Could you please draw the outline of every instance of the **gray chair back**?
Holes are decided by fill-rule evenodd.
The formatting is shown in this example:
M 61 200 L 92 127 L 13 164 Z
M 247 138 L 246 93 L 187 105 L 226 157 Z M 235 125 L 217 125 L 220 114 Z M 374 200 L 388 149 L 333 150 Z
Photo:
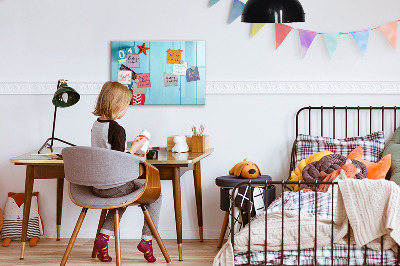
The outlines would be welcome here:
M 93 186 L 97 187 L 108 186 L 119 186 L 138 177 L 139 175 L 139 163 L 145 161 L 142 158 L 126 153 L 118 151 L 110 150 L 104 148 L 90 147 L 77 146 L 73 147 L 63 148 L 62 153 L 64 164 L 65 179 L 71 183 L 86 186 Z

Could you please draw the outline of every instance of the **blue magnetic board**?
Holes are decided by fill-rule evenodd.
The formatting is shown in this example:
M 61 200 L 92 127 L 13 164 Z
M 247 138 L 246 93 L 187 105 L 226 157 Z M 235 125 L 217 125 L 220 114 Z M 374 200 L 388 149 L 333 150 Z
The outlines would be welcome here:
M 111 81 L 118 81 L 126 85 L 132 92 L 132 99 L 131 104 L 140 105 L 205 105 L 205 41 L 111 41 Z

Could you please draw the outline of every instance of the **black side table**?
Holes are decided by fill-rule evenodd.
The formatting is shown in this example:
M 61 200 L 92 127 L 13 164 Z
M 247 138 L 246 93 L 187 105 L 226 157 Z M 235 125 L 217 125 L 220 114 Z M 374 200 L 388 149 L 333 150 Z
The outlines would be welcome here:
M 215 181 L 216 185 L 220 187 L 220 209 L 225 212 L 225 214 L 217 247 L 220 248 L 224 239 L 229 220 L 230 210 L 230 196 L 229 198 L 230 190 L 233 189 L 238 183 L 249 181 L 250 179 L 241 178 L 231 175 L 221 176 L 216 178 Z M 268 193 L 267 206 L 272 203 L 275 199 L 275 186 L 271 186 L 268 188 Z M 271 177 L 267 175 L 263 175 L 251 180 L 254 181 L 261 181 L 265 182 L 266 180 L 273 181 Z

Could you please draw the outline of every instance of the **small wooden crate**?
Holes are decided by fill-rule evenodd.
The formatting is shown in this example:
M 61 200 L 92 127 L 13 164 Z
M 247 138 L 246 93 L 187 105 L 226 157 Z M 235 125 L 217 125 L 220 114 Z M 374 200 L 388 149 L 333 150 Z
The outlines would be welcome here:
M 205 135 L 201 136 L 192 136 L 192 142 L 191 140 L 192 147 L 191 151 L 194 152 L 204 152 L 208 150 L 209 148 L 209 137 L 208 135 Z
M 172 151 L 172 149 L 175 145 L 174 141 L 173 140 L 176 135 L 174 135 L 167 138 L 167 151 Z M 192 151 L 192 136 L 186 136 L 186 141 L 189 147 L 189 151 Z

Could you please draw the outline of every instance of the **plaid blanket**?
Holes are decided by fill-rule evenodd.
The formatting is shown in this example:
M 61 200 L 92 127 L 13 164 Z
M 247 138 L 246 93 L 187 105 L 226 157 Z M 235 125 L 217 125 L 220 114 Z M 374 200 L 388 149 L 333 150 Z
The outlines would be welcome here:
M 331 250 L 332 252 L 331 246 L 321 248 L 317 248 L 316 253 L 317 257 L 317 261 L 316 265 L 324 265 L 329 266 L 334 265 L 381 265 L 381 255 L 379 251 L 361 248 L 354 245 L 350 245 L 350 259 L 348 264 L 348 252 L 347 245 L 333 244 L 333 260 L 332 262 Z M 300 265 L 314 265 L 314 249 L 306 249 L 300 251 Z M 283 265 L 298 265 L 298 257 L 297 251 L 284 251 L 283 256 Z M 266 265 L 281 265 L 281 252 L 273 252 L 267 251 L 267 260 Z M 250 252 L 250 265 L 264 264 L 265 252 Z M 383 265 L 396 265 L 396 260 L 394 252 L 391 250 L 387 250 L 383 252 Z M 248 253 L 235 254 L 235 265 L 248 265 Z M 364 261 L 364 253 L 366 253 L 366 257 Z
M 267 214 L 282 211 L 282 203 L 284 210 L 292 210 L 297 211 L 300 207 L 300 211 L 315 214 L 327 219 L 332 219 L 332 212 L 335 216 L 336 200 L 336 194 L 317 192 L 317 196 L 314 191 L 306 192 L 290 192 L 285 192 L 283 196 L 276 199 L 268 208 Z M 350 245 L 350 257 L 347 245 L 333 244 L 333 264 L 332 261 L 332 247 L 328 246 L 316 249 L 317 265 L 347 265 L 347 259 L 350 258 L 350 265 L 376 265 L 381 265 L 381 252 L 362 247 L 358 247 L 354 245 Z M 298 259 L 300 259 L 300 265 L 314 265 L 314 249 L 301 250 L 299 256 L 297 250 L 287 251 L 283 251 L 283 265 L 298 265 Z M 267 253 L 263 252 L 250 252 L 250 265 L 265 264 L 265 254 L 267 258 L 266 265 L 281 265 L 281 251 L 267 251 Z M 383 265 L 395 265 L 396 259 L 394 252 L 391 250 L 385 250 L 383 253 Z M 248 264 L 248 253 L 235 254 L 235 265 L 241 265 Z M 255 220 L 261 215 L 265 215 L 265 212 L 254 217 Z

